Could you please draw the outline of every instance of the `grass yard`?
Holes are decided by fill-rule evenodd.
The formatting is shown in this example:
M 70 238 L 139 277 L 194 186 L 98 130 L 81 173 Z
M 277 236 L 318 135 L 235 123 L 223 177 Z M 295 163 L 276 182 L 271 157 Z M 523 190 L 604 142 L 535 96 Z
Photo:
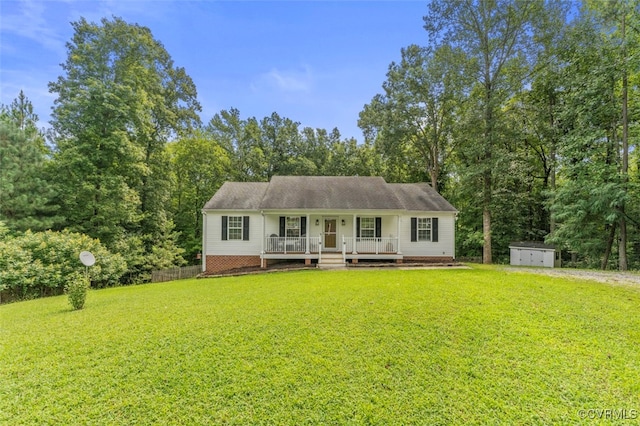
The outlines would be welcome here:
M 308 271 L 185 281 L 90 291 L 84 311 L 72 311 L 64 296 L 0 306 L 0 424 L 443 424 L 614 424 L 639 422 L 640 414 L 640 288 L 505 271 L 499 268 L 477 267 L 466 270 L 386 270 Z

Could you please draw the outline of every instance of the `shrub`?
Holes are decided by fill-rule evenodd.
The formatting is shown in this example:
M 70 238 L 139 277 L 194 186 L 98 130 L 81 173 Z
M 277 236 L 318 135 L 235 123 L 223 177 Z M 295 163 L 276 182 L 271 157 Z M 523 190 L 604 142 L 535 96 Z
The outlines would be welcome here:
M 89 280 L 86 277 L 79 274 L 74 274 L 68 278 L 69 280 L 65 288 L 65 291 L 67 294 L 69 302 L 74 310 L 79 310 L 83 308 L 85 303 L 88 290 L 90 286 Z
M 90 284 L 94 287 L 99 288 L 118 284 L 120 278 L 126 271 L 127 265 L 123 257 L 109 252 L 100 242 L 85 235 L 67 231 L 57 232 L 50 231 L 33 233 L 28 231 L 18 236 L 0 240 L 0 291 L 8 292 L 11 298 L 26 299 L 53 294 L 61 294 L 68 282 L 74 274 L 84 272 L 84 268 L 79 259 L 79 253 L 84 250 L 90 251 L 96 256 L 96 264 L 89 269 Z

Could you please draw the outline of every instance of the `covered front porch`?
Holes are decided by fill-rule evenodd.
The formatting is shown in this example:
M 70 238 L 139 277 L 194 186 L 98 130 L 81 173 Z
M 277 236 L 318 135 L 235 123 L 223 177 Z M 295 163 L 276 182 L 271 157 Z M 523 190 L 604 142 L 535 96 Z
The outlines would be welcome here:
M 400 236 L 401 215 L 378 216 L 364 212 L 360 214 L 345 214 L 329 212 L 321 214 L 304 214 L 289 212 L 271 214 L 262 213 L 265 235 L 262 245 L 261 259 L 305 259 L 306 264 L 316 260 L 321 263 L 323 253 L 342 254 L 343 262 L 351 261 L 355 262 L 359 259 L 395 260 L 402 259 Z

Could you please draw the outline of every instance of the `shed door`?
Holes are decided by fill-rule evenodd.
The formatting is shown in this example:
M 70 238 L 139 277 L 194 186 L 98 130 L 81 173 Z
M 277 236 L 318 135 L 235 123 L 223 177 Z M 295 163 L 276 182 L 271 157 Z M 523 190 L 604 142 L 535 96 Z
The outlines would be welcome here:
M 530 266 L 543 266 L 544 264 L 544 252 L 539 250 L 531 250 L 531 261 Z

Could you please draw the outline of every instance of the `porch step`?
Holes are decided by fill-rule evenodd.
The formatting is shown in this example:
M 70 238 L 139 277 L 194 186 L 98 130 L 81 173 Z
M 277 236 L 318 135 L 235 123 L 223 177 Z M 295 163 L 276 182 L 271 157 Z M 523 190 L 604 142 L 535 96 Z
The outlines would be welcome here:
M 347 268 L 346 264 L 341 263 L 339 264 L 318 264 L 318 269 L 330 270 L 339 269 L 345 269 Z
M 341 253 L 323 253 L 318 263 L 318 267 L 322 269 L 330 269 L 341 268 L 346 267 Z

